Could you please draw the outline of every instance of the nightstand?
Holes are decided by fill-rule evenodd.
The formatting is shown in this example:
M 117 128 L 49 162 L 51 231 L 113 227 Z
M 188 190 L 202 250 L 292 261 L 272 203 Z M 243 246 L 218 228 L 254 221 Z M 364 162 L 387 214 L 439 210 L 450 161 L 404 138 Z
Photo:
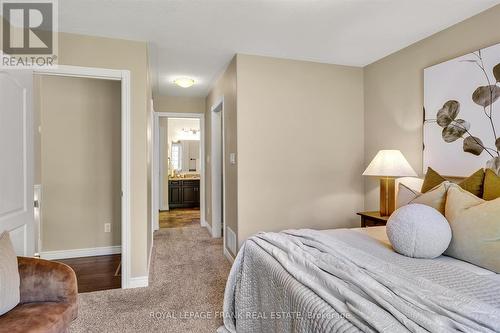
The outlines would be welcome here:
M 357 213 L 361 218 L 361 226 L 362 228 L 375 226 L 385 226 L 389 218 L 389 216 L 381 216 L 380 212 L 376 211 L 372 211 L 370 212 L 361 212 Z

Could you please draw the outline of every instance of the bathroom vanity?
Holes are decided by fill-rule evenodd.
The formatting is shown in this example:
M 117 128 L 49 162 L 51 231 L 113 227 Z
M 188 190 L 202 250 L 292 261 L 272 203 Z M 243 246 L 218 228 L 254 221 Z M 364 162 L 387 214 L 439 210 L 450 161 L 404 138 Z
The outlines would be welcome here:
M 169 180 L 169 208 L 192 208 L 200 206 L 200 179 L 190 179 L 174 178 Z

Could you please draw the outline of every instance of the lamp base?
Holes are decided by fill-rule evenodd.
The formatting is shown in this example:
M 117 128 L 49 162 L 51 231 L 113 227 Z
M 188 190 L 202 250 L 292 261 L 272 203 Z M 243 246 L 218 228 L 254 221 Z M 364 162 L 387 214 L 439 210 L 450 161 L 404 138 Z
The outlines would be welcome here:
M 380 212 L 381 216 L 390 216 L 395 210 L 396 205 L 395 188 L 395 178 L 386 177 L 380 179 Z

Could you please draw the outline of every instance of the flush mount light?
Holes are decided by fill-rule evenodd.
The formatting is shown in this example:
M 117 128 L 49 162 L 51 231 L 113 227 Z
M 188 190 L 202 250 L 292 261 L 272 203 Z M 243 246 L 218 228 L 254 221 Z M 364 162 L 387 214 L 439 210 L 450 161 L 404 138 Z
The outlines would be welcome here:
M 195 83 L 194 79 L 183 77 L 182 78 L 178 78 L 173 81 L 174 84 L 183 88 L 188 88 L 194 85 Z

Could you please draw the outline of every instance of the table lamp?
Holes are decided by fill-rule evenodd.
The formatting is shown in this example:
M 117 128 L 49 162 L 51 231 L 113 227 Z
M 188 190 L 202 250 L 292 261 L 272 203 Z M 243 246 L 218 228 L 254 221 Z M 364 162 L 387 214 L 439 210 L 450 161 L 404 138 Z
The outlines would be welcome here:
M 380 150 L 363 173 L 364 176 L 380 177 L 380 212 L 381 216 L 389 216 L 394 212 L 396 204 L 395 193 L 395 178 L 402 177 L 415 177 L 417 175 L 403 155 L 399 150 Z

